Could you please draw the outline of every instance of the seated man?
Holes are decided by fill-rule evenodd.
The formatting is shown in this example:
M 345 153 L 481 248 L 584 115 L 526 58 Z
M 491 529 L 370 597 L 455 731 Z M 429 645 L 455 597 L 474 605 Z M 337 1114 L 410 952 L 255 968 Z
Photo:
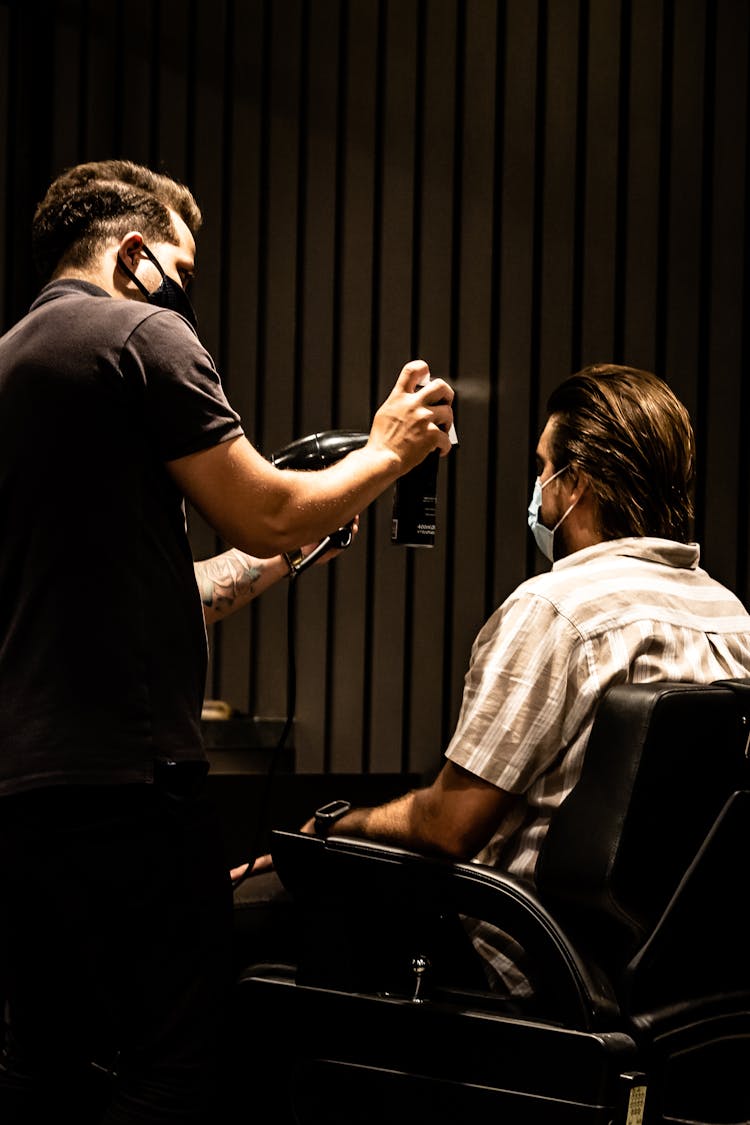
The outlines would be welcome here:
M 475 859 L 533 883 L 536 863 L 551 817 L 577 781 L 598 700 L 616 683 L 673 680 L 704 682 L 750 675 L 750 616 L 737 598 L 699 567 L 699 546 L 690 541 L 695 454 L 693 433 L 686 409 L 663 382 L 649 373 L 618 365 L 588 367 L 563 382 L 548 399 L 549 418 L 536 448 L 537 474 L 528 522 L 542 552 L 553 562 L 552 570 L 522 583 L 489 619 L 475 640 L 457 727 L 446 752 L 446 762 L 433 784 L 378 807 L 351 809 L 330 826 L 336 834 L 370 839 L 460 860 Z M 468 923 L 492 986 L 520 997 L 532 991 L 513 950 L 490 926 Z M 314 832 L 313 820 L 302 830 Z

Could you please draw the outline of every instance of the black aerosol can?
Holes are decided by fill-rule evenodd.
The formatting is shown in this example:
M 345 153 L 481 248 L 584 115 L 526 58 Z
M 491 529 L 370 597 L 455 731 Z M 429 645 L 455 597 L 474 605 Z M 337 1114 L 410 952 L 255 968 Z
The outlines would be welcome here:
M 391 539 L 393 544 L 411 547 L 433 547 L 435 542 L 436 526 L 438 466 L 441 453 L 436 449 L 414 468 L 397 480 L 394 491 Z M 448 432 L 451 445 L 456 446 L 459 442 L 453 423 Z M 421 383 L 416 389 L 421 389 Z
M 437 480 L 440 452 L 434 449 L 421 463 L 397 480 L 394 493 L 391 537 L 392 543 L 412 547 L 433 547 L 435 542 L 437 498 Z

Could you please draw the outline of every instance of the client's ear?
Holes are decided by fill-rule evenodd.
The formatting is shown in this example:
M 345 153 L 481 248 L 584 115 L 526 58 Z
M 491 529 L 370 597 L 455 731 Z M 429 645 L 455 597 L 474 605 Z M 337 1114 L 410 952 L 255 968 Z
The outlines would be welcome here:
M 589 490 L 590 482 L 588 475 L 579 468 L 575 463 L 571 462 L 568 474 L 568 481 L 571 492 L 571 500 L 575 500 L 579 499 Z

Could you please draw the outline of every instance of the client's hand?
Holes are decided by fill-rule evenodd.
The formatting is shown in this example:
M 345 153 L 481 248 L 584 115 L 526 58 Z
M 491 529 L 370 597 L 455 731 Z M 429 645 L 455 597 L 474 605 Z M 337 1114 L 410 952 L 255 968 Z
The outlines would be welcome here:
M 252 867 L 247 876 L 250 877 L 273 870 L 273 862 L 271 854 L 266 854 L 256 858 L 253 862 Z M 248 864 L 245 863 L 230 870 L 230 877 L 233 882 L 247 874 Z

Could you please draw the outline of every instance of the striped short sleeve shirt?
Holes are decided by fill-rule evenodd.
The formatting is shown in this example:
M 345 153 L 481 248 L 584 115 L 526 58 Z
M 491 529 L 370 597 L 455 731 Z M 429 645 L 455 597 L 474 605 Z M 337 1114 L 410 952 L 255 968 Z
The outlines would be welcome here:
M 651 538 L 627 538 L 596 544 L 555 563 L 551 571 L 522 583 L 490 618 L 476 638 L 466 679 L 460 716 L 446 755 L 452 762 L 519 798 L 492 839 L 476 859 L 533 883 L 535 866 L 551 815 L 577 782 L 598 701 L 609 687 L 619 683 L 670 680 L 701 682 L 750 676 L 750 616 L 738 598 L 699 567 L 699 546 Z M 523 993 L 527 986 L 513 975 L 512 962 L 482 926 L 474 934 L 476 947 L 513 992 Z

